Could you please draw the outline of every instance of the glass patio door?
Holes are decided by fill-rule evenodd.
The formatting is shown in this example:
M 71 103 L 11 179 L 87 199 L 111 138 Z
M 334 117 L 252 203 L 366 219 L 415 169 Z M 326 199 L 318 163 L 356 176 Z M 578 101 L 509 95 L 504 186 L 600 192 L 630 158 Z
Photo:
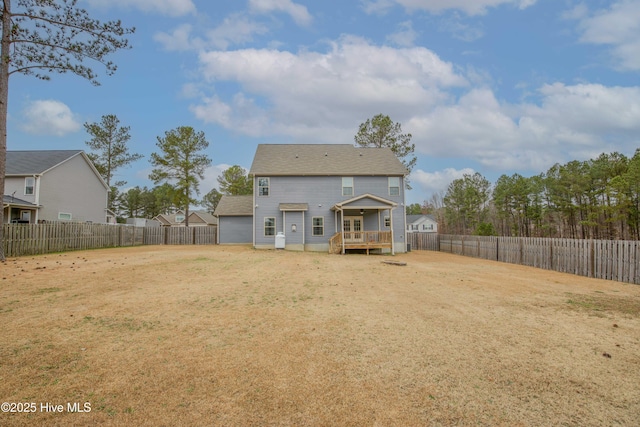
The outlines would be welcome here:
M 361 216 L 347 216 L 343 218 L 344 241 L 346 243 L 354 243 L 363 241 L 363 235 L 362 231 L 363 217 Z

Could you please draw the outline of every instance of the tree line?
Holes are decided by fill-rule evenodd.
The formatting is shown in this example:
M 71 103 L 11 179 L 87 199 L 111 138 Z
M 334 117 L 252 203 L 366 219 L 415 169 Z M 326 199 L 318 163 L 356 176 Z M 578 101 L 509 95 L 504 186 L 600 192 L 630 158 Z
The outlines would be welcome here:
M 421 211 L 435 215 L 442 233 L 535 237 L 553 237 L 587 239 L 623 239 L 640 240 L 640 147 L 631 158 L 617 152 L 603 153 L 596 158 L 584 161 L 571 161 L 564 164 L 557 163 L 543 173 L 528 178 L 518 174 L 500 176 L 493 185 L 481 173 L 467 174 L 451 182 L 445 193 L 437 194 L 420 206 Z M 416 210 L 416 206 L 408 206 L 409 210 Z

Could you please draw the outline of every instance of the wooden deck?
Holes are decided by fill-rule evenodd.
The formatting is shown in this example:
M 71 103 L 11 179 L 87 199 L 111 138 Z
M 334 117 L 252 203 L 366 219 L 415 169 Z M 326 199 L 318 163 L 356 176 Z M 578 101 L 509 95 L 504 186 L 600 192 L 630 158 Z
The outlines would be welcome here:
M 344 250 L 366 250 L 368 256 L 370 249 L 377 249 L 392 248 L 391 235 L 391 231 L 360 231 L 358 232 L 339 232 L 333 235 L 329 240 L 330 246 L 330 253 L 337 254 L 342 253 L 343 248 L 344 246 Z

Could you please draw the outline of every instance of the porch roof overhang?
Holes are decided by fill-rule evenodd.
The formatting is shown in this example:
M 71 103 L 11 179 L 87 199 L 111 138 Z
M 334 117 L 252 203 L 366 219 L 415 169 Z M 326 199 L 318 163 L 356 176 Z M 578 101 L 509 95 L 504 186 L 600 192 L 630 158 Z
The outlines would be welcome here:
M 330 209 L 334 211 L 339 211 L 347 209 L 359 209 L 380 210 L 384 210 L 396 208 L 399 205 L 395 202 L 385 199 L 381 197 L 366 193 L 335 204 Z
M 27 209 L 39 209 L 40 206 L 24 200 L 13 197 L 14 196 L 4 195 L 3 198 L 3 208 L 12 207 Z
M 308 211 L 308 203 L 280 203 L 279 206 L 279 210 L 282 211 L 295 211 L 293 212 L 300 211 Z

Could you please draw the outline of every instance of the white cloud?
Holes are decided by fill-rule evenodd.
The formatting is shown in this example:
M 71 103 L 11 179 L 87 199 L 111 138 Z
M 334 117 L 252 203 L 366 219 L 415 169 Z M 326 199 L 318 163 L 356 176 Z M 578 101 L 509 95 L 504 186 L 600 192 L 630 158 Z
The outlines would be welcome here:
M 394 0 L 399 4 L 410 10 L 425 10 L 434 13 L 439 13 L 448 10 L 459 10 L 469 15 L 478 15 L 486 13 L 487 9 L 504 5 L 515 5 L 522 10 L 535 4 L 537 0 Z
M 158 42 L 168 51 L 175 51 L 202 50 L 208 47 L 212 47 L 218 49 L 226 49 L 233 45 L 239 45 L 253 41 L 254 35 L 266 34 L 269 30 L 265 25 L 251 20 L 243 14 L 232 14 L 224 19 L 222 23 L 215 28 L 210 30 L 206 34 L 206 40 L 200 37 L 192 35 L 193 29 L 191 25 L 185 24 L 176 27 L 171 33 L 159 32 L 153 36 L 154 40 Z
M 231 81 L 239 83 L 243 89 L 243 96 L 238 96 L 230 103 L 217 98 L 209 98 L 193 108 L 199 118 L 253 134 L 286 133 L 298 137 L 307 136 L 326 140 L 327 136 L 317 132 L 329 123 L 338 129 L 352 128 L 371 115 L 384 111 L 393 111 L 404 116 L 438 102 L 444 95 L 441 88 L 467 85 L 466 80 L 454 71 L 452 65 L 441 60 L 432 52 L 424 48 L 397 49 L 375 46 L 359 38 L 346 37 L 331 45 L 331 49 L 324 53 L 303 51 L 296 54 L 284 51 L 247 49 L 227 52 L 219 51 L 205 52 L 200 55 L 203 76 L 210 82 Z M 243 121 L 250 125 L 239 126 Z
M 581 32 L 580 41 L 584 43 L 603 45 L 609 45 L 612 49 L 611 53 L 617 67 L 623 70 L 640 70 L 640 3 L 636 0 L 622 0 L 612 4 L 609 9 L 599 10 L 589 15 L 588 10 L 583 6 L 577 7 L 563 15 L 567 18 L 580 20 L 579 28 Z
M 351 143 L 360 123 L 378 113 L 388 114 L 393 120 L 402 124 L 403 131 L 412 133 L 417 153 L 432 158 L 468 158 L 493 170 L 541 172 L 557 162 L 594 157 L 612 147 L 619 151 L 632 154 L 637 146 L 637 135 L 640 131 L 640 87 L 610 87 L 594 84 L 567 85 L 560 83 L 544 85 L 531 92 L 536 102 L 511 104 L 497 98 L 492 89 L 472 70 L 463 75 L 450 63 L 443 61 L 431 51 L 422 47 L 398 48 L 374 45 L 360 38 L 346 36 L 332 43 L 326 52 L 245 49 L 232 51 L 212 51 L 200 53 L 200 62 L 203 81 L 191 109 L 196 118 L 239 133 L 262 138 L 277 135 L 282 141 Z M 216 84 L 228 82 L 238 85 L 236 93 L 230 95 L 216 90 Z
M 283 12 L 291 16 L 291 17 L 299 26 L 307 26 L 311 24 L 313 20 L 313 18 L 305 6 L 297 4 L 290 0 L 249 0 L 250 11 L 257 13 Z
M 463 41 L 470 42 L 474 41 L 484 36 L 484 31 L 478 24 L 474 25 L 465 24 L 457 12 L 450 17 L 444 17 L 439 20 L 438 29 L 442 31 L 450 33 L 453 37 Z
M 394 6 L 395 2 L 394 0 L 360 0 L 361 6 L 365 13 L 370 14 L 384 15 L 390 9 Z
M 226 49 L 231 45 L 235 45 L 242 44 L 253 41 L 253 36 L 265 34 L 270 30 L 265 25 L 251 20 L 247 17 L 241 14 L 234 14 L 225 18 L 222 24 L 207 33 L 208 38 L 213 46 L 220 49 Z
M 196 8 L 192 0 L 86 0 L 91 6 L 105 8 L 111 7 L 132 8 L 138 9 L 144 12 L 152 12 L 175 17 L 196 13 Z
M 440 106 L 411 120 L 408 125 L 414 135 L 418 135 L 416 141 L 417 150 L 425 154 L 437 157 L 470 157 L 487 166 L 500 170 L 527 170 L 542 171 L 557 162 L 593 157 L 615 145 L 619 151 L 633 152 L 637 143 L 635 136 L 640 130 L 640 88 L 607 87 L 600 85 L 582 85 L 568 86 L 559 83 L 539 88 L 540 104 L 511 105 L 499 102 L 490 89 L 473 89 L 459 99 L 456 103 Z
M 406 21 L 399 24 L 400 30 L 388 36 L 386 39 L 399 46 L 406 47 L 413 46 L 418 34 L 414 29 L 411 21 Z
M 411 186 L 421 194 L 437 194 L 446 191 L 450 183 L 455 180 L 461 178 L 466 174 L 475 174 L 474 170 L 470 168 L 466 168 L 459 170 L 452 168 L 447 168 L 441 171 L 429 172 L 419 169 L 413 171 L 410 176 Z
M 29 103 L 23 112 L 26 121 L 21 126 L 25 132 L 33 134 L 61 136 L 78 131 L 81 127 L 75 116 L 67 105 L 59 101 L 53 100 L 37 100 Z
M 196 50 L 204 47 L 204 42 L 202 39 L 195 37 L 191 37 L 192 27 L 188 24 L 184 24 L 177 27 L 170 33 L 159 32 L 153 35 L 154 40 L 162 44 L 165 50 L 170 51 L 183 51 L 195 49 Z

